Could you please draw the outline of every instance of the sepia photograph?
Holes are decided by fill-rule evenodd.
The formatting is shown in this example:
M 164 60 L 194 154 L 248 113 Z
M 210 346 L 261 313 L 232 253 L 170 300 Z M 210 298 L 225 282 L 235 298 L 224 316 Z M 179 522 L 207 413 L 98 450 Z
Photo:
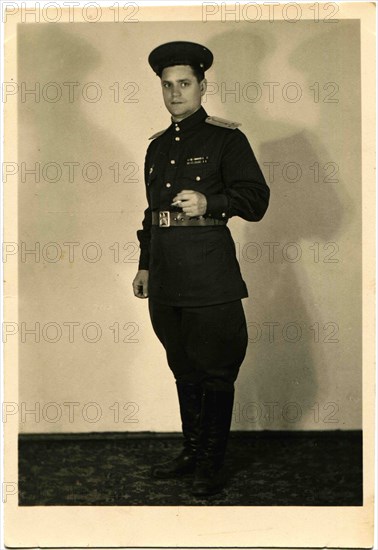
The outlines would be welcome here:
M 287 547 L 371 548 L 373 544 L 375 356 L 374 304 L 375 222 L 375 7 L 372 2 L 284 3 L 199 3 L 191 5 L 148 6 L 141 2 L 8 2 L 3 10 L 4 42 L 3 268 L 4 272 L 3 334 L 4 372 L 3 430 L 5 438 L 3 490 L 7 547 Z

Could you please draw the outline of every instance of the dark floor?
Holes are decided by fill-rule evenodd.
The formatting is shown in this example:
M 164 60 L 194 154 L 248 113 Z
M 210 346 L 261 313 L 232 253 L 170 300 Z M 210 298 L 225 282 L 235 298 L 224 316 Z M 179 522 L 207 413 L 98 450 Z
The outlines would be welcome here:
M 176 436 L 159 436 L 152 434 L 105 434 L 33 436 L 19 436 L 19 504 L 24 506 L 47 505 L 96 505 L 100 506 L 151 505 L 230 505 L 255 506 L 362 506 L 362 432 L 335 432 L 283 432 L 231 433 L 226 463 L 230 474 L 229 484 L 220 495 L 202 499 L 191 496 L 190 491 L 191 476 L 176 480 L 157 480 L 150 477 L 149 472 L 151 464 L 179 453 L 182 440 Z

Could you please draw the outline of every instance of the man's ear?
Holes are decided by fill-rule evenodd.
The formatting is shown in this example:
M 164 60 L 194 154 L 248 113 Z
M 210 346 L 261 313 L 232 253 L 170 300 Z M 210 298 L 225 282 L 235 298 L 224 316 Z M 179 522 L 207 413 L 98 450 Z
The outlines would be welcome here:
M 206 93 L 207 87 L 207 81 L 205 77 L 200 83 L 200 87 L 201 95 L 202 96 Z

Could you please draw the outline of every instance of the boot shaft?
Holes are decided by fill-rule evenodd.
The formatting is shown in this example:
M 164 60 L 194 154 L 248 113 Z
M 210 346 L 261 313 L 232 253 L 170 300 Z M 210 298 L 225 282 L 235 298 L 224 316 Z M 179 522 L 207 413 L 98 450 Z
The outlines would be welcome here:
M 181 383 L 176 381 L 177 392 L 179 401 L 182 430 L 184 437 L 184 447 L 195 454 L 197 451 L 199 436 L 203 391 L 200 384 L 190 383 Z
M 200 423 L 199 444 L 197 459 L 197 464 L 205 464 L 219 470 L 223 463 L 229 435 L 232 417 L 234 398 L 234 391 L 218 391 L 205 389 L 202 399 L 202 403 Z

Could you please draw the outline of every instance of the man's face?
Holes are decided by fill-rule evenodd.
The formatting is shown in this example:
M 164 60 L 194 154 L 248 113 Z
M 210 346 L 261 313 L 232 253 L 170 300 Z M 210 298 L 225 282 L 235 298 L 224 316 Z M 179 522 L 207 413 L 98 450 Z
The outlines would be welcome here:
M 175 121 L 180 121 L 192 114 L 201 106 L 201 99 L 206 90 L 206 79 L 199 83 L 195 75 L 193 74 L 192 69 L 189 65 L 178 65 L 164 68 L 161 76 L 161 80 L 164 102 L 166 107 Z

